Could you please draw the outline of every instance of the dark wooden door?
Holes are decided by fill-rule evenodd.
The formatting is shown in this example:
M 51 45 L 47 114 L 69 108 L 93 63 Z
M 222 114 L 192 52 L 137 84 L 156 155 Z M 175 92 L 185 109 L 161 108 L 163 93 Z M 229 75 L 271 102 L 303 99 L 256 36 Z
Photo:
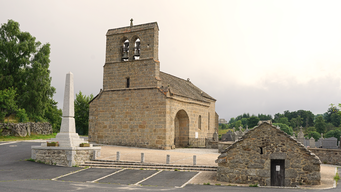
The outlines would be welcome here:
M 285 186 L 285 160 L 271 160 L 271 186 Z

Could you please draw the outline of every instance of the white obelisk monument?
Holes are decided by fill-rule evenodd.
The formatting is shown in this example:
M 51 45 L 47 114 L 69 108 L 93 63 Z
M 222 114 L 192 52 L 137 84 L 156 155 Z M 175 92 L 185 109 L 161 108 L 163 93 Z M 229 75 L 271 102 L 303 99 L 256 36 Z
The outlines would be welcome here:
M 31 158 L 36 161 L 40 161 L 52 165 L 68 166 L 69 167 L 82 164 L 87 161 L 95 159 L 100 156 L 101 147 L 93 147 L 92 143 L 89 147 L 80 147 L 80 143 L 89 143 L 83 139 L 79 137 L 75 130 L 74 107 L 74 88 L 73 75 L 70 71 L 66 76 L 63 109 L 62 120 L 60 132 L 56 136 L 56 138 L 52 138 L 50 141 L 44 142 L 39 146 L 31 146 Z M 46 142 L 58 142 L 60 147 L 48 147 Z
M 64 99 L 62 117 L 62 121 L 60 131 L 56 136 L 56 138 L 51 139 L 51 142 L 55 142 L 58 141 L 60 147 L 77 147 L 82 143 L 86 143 L 88 142 L 79 137 L 78 133 L 76 133 L 75 125 L 74 112 L 74 86 L 73 75 L 70 71 L 66 76 Z

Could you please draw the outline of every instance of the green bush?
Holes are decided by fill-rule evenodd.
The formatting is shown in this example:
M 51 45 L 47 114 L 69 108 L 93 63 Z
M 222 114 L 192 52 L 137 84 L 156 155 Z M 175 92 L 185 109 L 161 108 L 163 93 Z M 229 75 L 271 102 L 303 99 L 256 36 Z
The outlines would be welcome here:
M 16 119 L 17 117 L 18 122 L 20 122 L 24 123 L 29 121 L 28 117 L 26 113 L 25 109 L 19 109 L 16 114 Z

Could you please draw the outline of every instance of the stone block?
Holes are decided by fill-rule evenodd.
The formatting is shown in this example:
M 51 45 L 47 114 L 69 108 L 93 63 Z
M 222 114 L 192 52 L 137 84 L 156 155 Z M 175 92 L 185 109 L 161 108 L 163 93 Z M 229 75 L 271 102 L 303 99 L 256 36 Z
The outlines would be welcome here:
M 247 172 L 248 175 L 251 176 L 256 176 L 257 170 L 255 169 L 248 169 Z
M 265 165 L 256 163 L 252 163 L 248 165 L 247 168 L 250 169 L 251 168 L 262 169 L 265 167 L 263 166 Z
M 313 171 L 320 171 L 320 165 L 305 165 L 303 168 L 304 171 L 312 172 Z
M 297 176 L 297 171 L 294 169 L 286 169 L 285 172 L 285 177 L 288 178 L 296 178 Z
M 257 175 L 260 177 L 270 177 L 270 170 L 264 169 L 260 169 L 258 170 L 257 171 Z

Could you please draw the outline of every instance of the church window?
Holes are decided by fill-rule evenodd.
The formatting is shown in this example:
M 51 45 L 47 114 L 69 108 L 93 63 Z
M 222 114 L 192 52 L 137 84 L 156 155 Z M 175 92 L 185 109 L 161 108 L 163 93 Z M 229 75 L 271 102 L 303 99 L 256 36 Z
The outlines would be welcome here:
M 201 129 L 201 115 L 199 115 L 198 120 L 198 129 L 202 130 Z
M 129 88 L 130 86 L 130 78 L 128 78 L 130 77 L 126 78 L 126 88 Z
M 208 130 L 210 130 L 210 113 L 208 113 Z

